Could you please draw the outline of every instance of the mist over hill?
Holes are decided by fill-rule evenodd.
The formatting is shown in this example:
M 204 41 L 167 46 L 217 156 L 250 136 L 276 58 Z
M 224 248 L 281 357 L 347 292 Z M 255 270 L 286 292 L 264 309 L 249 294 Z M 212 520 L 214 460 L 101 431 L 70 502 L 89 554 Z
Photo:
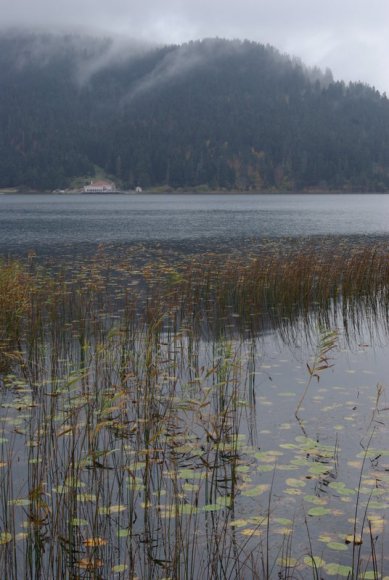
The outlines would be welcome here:
M 307 68 L 298 60 L 282 54 L 272 47 L 251 42 L 210 39 L 174 46 L 153 47 L 134 42 L 82 36 L 3 32 L 0 36 L 0 187 L 64 188 L 77 176 L 94 176 L 97 165 L 122 188 L 149 187 L 194 188 L 240 190 L 300 190 L 319 189 L 379 191 L 389 190 L 389 102 L 385 95 L 362 83 L 334 82 L 330 72 Z

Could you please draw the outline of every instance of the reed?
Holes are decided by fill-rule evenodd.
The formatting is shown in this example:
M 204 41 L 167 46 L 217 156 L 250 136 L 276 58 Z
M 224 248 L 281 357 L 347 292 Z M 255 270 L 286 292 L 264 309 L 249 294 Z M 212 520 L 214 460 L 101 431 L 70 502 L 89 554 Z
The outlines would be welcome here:
M 389 253 L 363 248 L 328 254 L 307 246 L 304 251 L 284 253 L 276 249 L 247 257 L 212 254 L 153 259 L 132 252 L 115 262 L 101 250 L 93 261 L 54 269 L 11 261 L 0 263 L 1 410 L 0 417 L 0 564 L 7 578 L 134 578 L 150 579 L 320 577 L 321 562 L 314 554 L 312 527 L 309 531 L 309 550 L 295 544 L 296 522 L 277 514 L 278 486 L 288 481 L 289 490 L 300 490 L 298 478 L 283 477 L 277 466 L 280 450 L 262 450 L 257 415 L 265 411 L 258 396 L 258 374 L 261 367 L 261 336 L 271 330 L 281 341 L 293 343 L 299 331 L 311 346 L 318 342 L 318 327 L 324 327 L 314 365 L 310 365 L 310 379 L 330 366 L 328 355 L 341 333 L 348 341 L 365 323 L 373 327 L 377 320 L 387 329 L 388 311 Z M 305 435 L 290 447 L 305 457 L 285 469 L 310 469 L 302 484 L 313 479 L 318 489 L 329 485 L 336 472 L 335 450 Z M 363 567 L 363 551 L 353 548 L 350 577 L 369 578 L 370 567 Z M 369 526 L 371 561 L 377 577 L 380 564 L 373 529 Z M 358 485 L 358 502 L 363 490 L 362 475 Z M 307 388 L 297 405 L 296 415 L 307 393 Z

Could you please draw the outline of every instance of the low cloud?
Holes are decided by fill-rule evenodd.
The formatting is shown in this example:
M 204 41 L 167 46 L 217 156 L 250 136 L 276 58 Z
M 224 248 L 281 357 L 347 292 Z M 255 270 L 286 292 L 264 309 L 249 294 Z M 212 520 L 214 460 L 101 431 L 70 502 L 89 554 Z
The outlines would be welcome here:
M 117 65 L 139 57 L 151 50 L 154 46 L 148 43 L 134 39 L 129 39 L 118 35 L 101 42 L 96 48 L 97 49 L 78 59 L 78 66 L 76 74 L 76 79 L 80 84 L 84 84 L 89 81 L 91 77 L 100 71 L 112 65 Z
M 169 52 L 165 56 L 152 71 L 138 82 L 126 99 L 127 102 L 144 93 L 152 90 L 199 67 L 204 63 L 210 64 L 221 56 L 225 55 L 226 51 L 233 52 L 241 50 L 242 44 L 240 41 L 231 42 L 227 46 L 214 39 L 207 39 L 200 42 L 191 42 L 183 45 Z
M 367 81 L 383 91 L 389 89 L 389 75 L 386 64 L 386 56 L 389 51 L 389 38 L 387 32 L 387 23 L 389 19 L 389 3 L 385 0 L 328 0 L 324 3 L 313 0 L 193 0 L 110 0 L 28 0 L 0 0 L 3 27 L 13 26 L 38 28 L 50 31 L 64 29 L 79 32 L 88 30 L 103 36 L 107 33 L 138 39 L 152 43 L 180 43 L 205 37 L 244 38 L 273 45 L 280 49 L 300 57 L 308 64 L 331 68 L 338 79 Z

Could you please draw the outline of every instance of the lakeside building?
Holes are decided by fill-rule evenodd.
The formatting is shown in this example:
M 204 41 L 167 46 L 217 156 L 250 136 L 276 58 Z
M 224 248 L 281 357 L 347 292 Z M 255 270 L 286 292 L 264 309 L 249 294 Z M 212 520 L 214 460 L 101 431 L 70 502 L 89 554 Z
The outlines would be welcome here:
M 89 193 L 98 193 L 111 192 L 115 191 L 115 185 L 113 182 L 102 180 L 92 180 L 89 185 L 84 186 L 83 191 Z

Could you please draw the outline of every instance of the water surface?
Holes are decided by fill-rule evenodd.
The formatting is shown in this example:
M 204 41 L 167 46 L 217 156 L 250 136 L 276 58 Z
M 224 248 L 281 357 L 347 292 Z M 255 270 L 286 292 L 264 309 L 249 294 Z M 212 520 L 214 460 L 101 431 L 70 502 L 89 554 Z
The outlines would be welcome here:
M 359 561 L 366 578 L 380 578 L 389 573 L 389 561 L 384 550 L 388 540 L 389 496 L 387 311 L 362 300 L 359 308 L 336 312 L 322 318 L 337 335 L 327 368 L 320 373 L 320 380 L 310 382 L 307 363 L 313 367 L 322 336 L 316 309 L 305 311 L 306 320 L 286 319 L 285 328 L 268 326 L 251 338 L 235 336 L 225 319 L 224 333 L 195 342 L 191 331 L 179 328 L 149 340 L 147 329 L 135 315 L 130 325 L 123 313 L 121 300 L 113 309 L 76 287 L 69 301 L 63 293 L 62 326 L 55 317 L 33 316 L 20 344 L 22 359 L 13 351 L 8 359 L 15 364 L 0 375 L 0 456 L 1 494 L 0 563 L 10 578 L 87 577 L 136 577 L 160 578 L 173 577 L 177 569 L 190 578 L 262 577 L 266 560 L 271 562 L 270 578 L 346 577 Z M 0 253 L 24 257 L 31 250 L 56 262 L 63 257 L 79 257 L 71 262 L 75 275 L 84 268 L 85 286 L 90 278 L 89 258 L 100 244 L 114 252 L 144 245 L 147 256 L 166 258 L 168 250 L 182 251 L 247 250 L 264 240 L 290 244 L 308 239 L 324 251 L 332 240 L 369 243 L 386 240 L 389 233 L 389 197 L 384 195 L 5 195 L 0 197 Z M 345 538 L 355 530 L 364 537 L 360 555 Z M 104 281 L 103 288 L 132 288 L 131 267 L 128 287 L 114 276 Z M 309 387 L 298 421 L 294 412 L 308 381 Z M 371 543 L 375 545 L 382 574 L 374 574 Z M 274 314 L 271 303 L 268 312 L 254 313 L 256 317 Z M 182 562 L 176 565 L 173 555 L 182 553 Z M 311 555 L 316 559 L 318 574 L 312 569 Z
M 138 243 L 162 243 L 191 248 L 235 245 L 249 240 L 279 237 L 348 236 L 365 236 L 370 238 L 389 235 L 389 196 L 376 194 L 321 195 L 273 194 L 269 195 L 239 194 L 196 194 L 176 195 L 168 194 L 112 195 L 0 195 L 0 253 L 24 254 L 31 249 L 48 255 L 65 251 L 80 253 L 91 250 L 100 244 L 127 245 Z

